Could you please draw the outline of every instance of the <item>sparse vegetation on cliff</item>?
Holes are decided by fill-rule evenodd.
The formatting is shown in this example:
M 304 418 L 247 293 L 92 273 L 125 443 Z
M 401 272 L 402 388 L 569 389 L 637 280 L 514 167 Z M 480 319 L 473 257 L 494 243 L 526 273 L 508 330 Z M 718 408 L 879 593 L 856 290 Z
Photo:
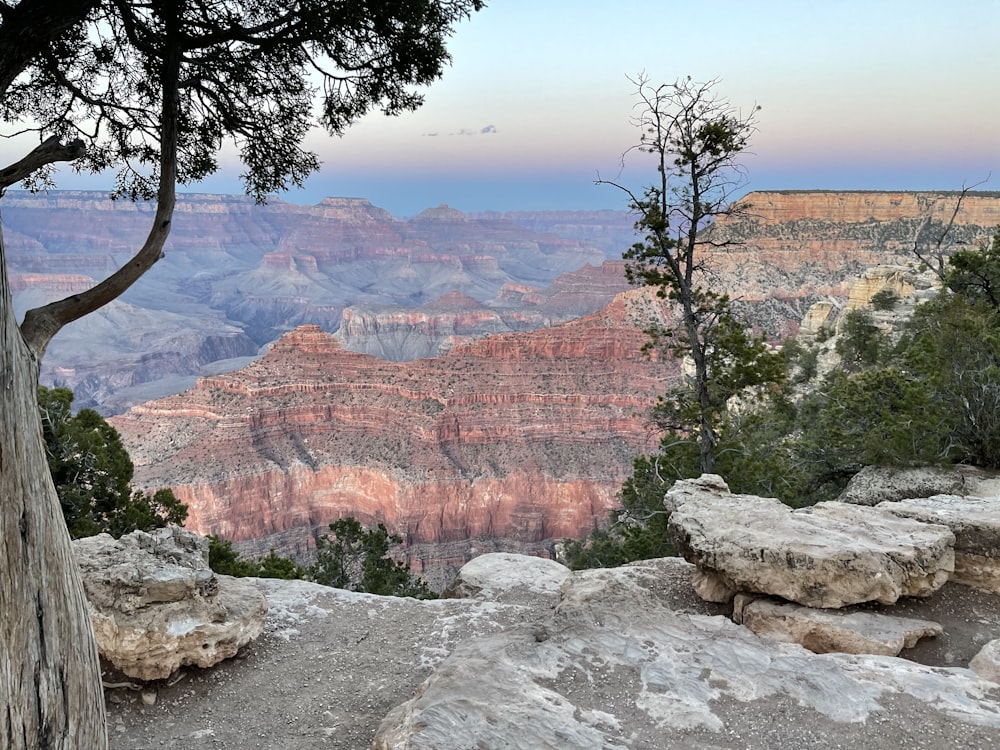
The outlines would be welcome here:
M 264 557 L 256 560 L 243 558 L 234 548 L 232 543 L 217 536 L 209 536 L 209 566 L 217 573 L 239 577 L 251 576 L 284 579 L 303 579 L 329 586 L 362 593 L 431 599 L 437 596 L 422 580 L 411 573 L 405 564 L 392 558 L 390 554 L 392 549 L 403 542 L 399 535 L 389 533 L 381 522 L 374 529 L 366 529 L 354 518 L 346 517 L 329 524 L 329 533 L 316 537 L 317 553 L 315 562 L 304 569 L 288 558 L 277 555 L 273 549 Z
M 991 292 L 1000 286 L 1000 227 L 990 243 L 957 252 L 947 262 L 943 288 L 936 297 L 917 306 L 895 342 L 881 332 L 864 309 L 849 313 L 834 344 L 841 365 L 821 377 L 816 374 L 816 348 L 792 341 L 784 348 L 790 377 L 784 387 L 754 409 L 727 409 L 719 427 L 717 470 L 736 492 L 771 495 L 798 507 L 837 497 L 852 476 L 866 466 L 913 466 L 933 464 L 967 463 L 989 468 L 1000 468 L 1000 306 Z M 702 469 L 689 442 L 668 433 L 657 455 L 639 459 L 621 494 L 622 508 L 612 513 L 609 527 L 596 530 L 585 540 L 568 542 L 564 554 L 571 567 L 603 566 L 648 556 L 645 551 L 668 544 L 662 501 L 664 489 L 676 479 L 698 476 Z M 655 467 L 655 481 L 650 481 L 650 467 Z

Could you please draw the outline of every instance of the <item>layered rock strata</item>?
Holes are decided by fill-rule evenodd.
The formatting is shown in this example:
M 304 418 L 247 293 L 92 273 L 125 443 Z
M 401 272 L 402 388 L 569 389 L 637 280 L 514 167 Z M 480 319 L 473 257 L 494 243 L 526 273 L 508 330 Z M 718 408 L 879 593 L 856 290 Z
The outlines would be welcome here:
M 43 365 L 42 382 L 75 388 L 79 405 L 100 407 L 105 413 L 190 386 L 177 380 L 219 371 L 216 361 L 248 356 L 301 323 L 337 330 L 345 309 L 353 311 L 344 339 L 348 347 L 398 360 L 442 352 L 464 338 L 547 325 L 599 309 L 624 285 L 621 268 L 601 265 L 630 246 L 635 238 L 628 212 L 544 212 L 466 215 L 443 205 L 404 221 L 363 199 L 329 198 L 314 206 L 298 206 L 275 199 L 260 207 L 244 196 L 181 195 L 165 257 L 121 300 L 128 308 L 67 327 L 54 340 Z M 912 246 L 932 242 L 949 219 L 959 195 L 953 193 L 770 191 L 752 193 L 743 200 L 751 209 L 739 218 L 721 217 L 712 230 L 723 247 L 705 251 L 706 286 L 729 293 L 754 324 L 778 337 L 795 331 L 806 310 L 816 302 L 837 311 L 847 303 L 850 279 L 876 264 L 913 265 Z M 11 190 L 3 199 L 6 252 L 15 278 L 15 306 L 19 313 L 94 283 L 123 264 L 144 239 L 152 213 L 150 204 L 109 201 L 104 194 L 64 191 L 35 195 Z M 949 240 L 959 245 L 987 238 L 999 221 L 1000 195 L 967 194 Z M 409 331 L 406 313 L 455 292 L 468 296 L 489 310 L 470 326 L 447 310 L 418 312 Z
M 869 601 L 892 603 L 904 596 L 928 596 L 945 584 L 955 567 L 954 535 L 947 527 L 901 518 L 887 512 L 835 502 L 822 503 L 796 512 L 776 499 L 730 494 L 721 477 L 705 475 L 699 479 L 677 482 L 665 496 L 671 534 L 685 559 L 697 565 L 696 590 L 709 601 L 728 601 L 739 591 L 770 594 L 811 607 L 834 608 Z
M 1000 593 L 1000 497 L 985 498 L 969 496 L 937 495 L 926 498 L 910 498 L 897 501 L 880 503 L 877 508 L 900 517 L 948 527 L 955 534 L 955 569 L 950 578 L 956 582 L 994 592 Z
M 243 550 L 265 552 L 270 545 L 285 553 L 306 554 L 314 531 L 340 516 L 353 515 L 366 522 L 382 521 L 405 537 L 412 566 L 418 571 L 433 563 L 452 571 L 499 539 L 505 543 L 498 551 L 547 552 L 555 539 L 581 536 L 607 515 L 635 455 L 657 444 L 648 424 L 649 409 L 676 375 L 676 365 L 653 361 L 641 351 L 648 338 L 641 328 L 651 319 L 669 322 L 663 302 L 642 289 L 622 294 L 605 311 L 558 327 L 524 334 L 499 335 L 456 346 L 444 357 L 397 364 L 344 350 L 333 336 L 308 325 L 280 339 L 265 357 L 239 372 L 201 379 L 193 391 L 143 405 L 113 419 L 136 465 L 136 480 L 147 487 L 170 486 L 189 507 L 188 528 L 244 543 Z
M 758 635 L 801 645 L 814 653 L 839 653 L 896 656 L 904 649 L 913 648 L 921 638 L 942 635 L 943 627 L 938 623 L 926 620 L 865 612 L 843 612 L 836 610 L 822 610 L 774 600 L 738 594 L 734 603 L 733 621 L 747 627 Z

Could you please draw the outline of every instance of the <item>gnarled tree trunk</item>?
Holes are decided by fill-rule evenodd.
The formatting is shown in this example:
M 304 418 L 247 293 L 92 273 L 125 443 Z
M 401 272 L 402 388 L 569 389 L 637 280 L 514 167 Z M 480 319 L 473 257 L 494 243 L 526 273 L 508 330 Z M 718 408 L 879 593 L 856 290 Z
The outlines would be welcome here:
M 14 317 L 3 244 L 0 236 L 0 713 L 0 746 L 6 750 L 98 750 L 108 747 L 98 653 L 79 575 L 71 550 L 69 537 L 46 460 L 36 396 L 39 363 L 24 342 Z

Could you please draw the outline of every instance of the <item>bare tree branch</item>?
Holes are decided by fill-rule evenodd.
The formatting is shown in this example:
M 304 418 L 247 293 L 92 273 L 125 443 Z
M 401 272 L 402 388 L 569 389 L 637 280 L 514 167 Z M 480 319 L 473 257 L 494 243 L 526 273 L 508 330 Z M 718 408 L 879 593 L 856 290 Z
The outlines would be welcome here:
M 82 140 L 76 139 L 66 144 L 61 143 L 57 136 L 52 136 L 44 141 L 27 155 L 15 163 L 0 170 L 0 194 L 12 185 L 20 182 L 44 167 L 57 162 L 73 161 L 85 155 L 86 149 Z

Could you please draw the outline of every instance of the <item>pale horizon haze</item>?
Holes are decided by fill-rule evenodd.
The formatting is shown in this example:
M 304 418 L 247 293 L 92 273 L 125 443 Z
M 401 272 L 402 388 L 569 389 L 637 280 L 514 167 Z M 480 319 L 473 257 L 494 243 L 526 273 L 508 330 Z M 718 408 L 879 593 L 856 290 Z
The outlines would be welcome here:
M 717 92 L 743 111 L 760 104 L 759 129 L 744 160 L 751 189 L 956 190 L 991 178 L 977 189 L 1000 190 L 1000 53 L 1000 0 L 957 0 L 951 4 L 918 0 L 757 1 L 623 0 L 614 3 L 579 0 L 490 0 L 488 7 L 460 25 L 448 46 L 454 60 L 441 79 L 426 90 L 422 109 L 394 118 L 370 114 L 339 139 L 318 133 L 310 142 L 325 164 L 303 189 L 278 196 L 293 203 L 314 203 L 329 195 L 363 197 L 401 217 L 444 203 L 464 211 L 627 208 L 622 192 L 593 184 L 598 176 L 638 187 L 653 178 L 639 157 L 621 157 L 639 137 L 632 123 L 635 86 L 627 79 L 643 72 L 655 83 L 690 75 L 699 81 L 719 78 Z M 184 192 L 240 193 L 238 164 L 228 164 L 223 172 Z M 108 190 L 110 179 L 69 175 L 58 187 Z

